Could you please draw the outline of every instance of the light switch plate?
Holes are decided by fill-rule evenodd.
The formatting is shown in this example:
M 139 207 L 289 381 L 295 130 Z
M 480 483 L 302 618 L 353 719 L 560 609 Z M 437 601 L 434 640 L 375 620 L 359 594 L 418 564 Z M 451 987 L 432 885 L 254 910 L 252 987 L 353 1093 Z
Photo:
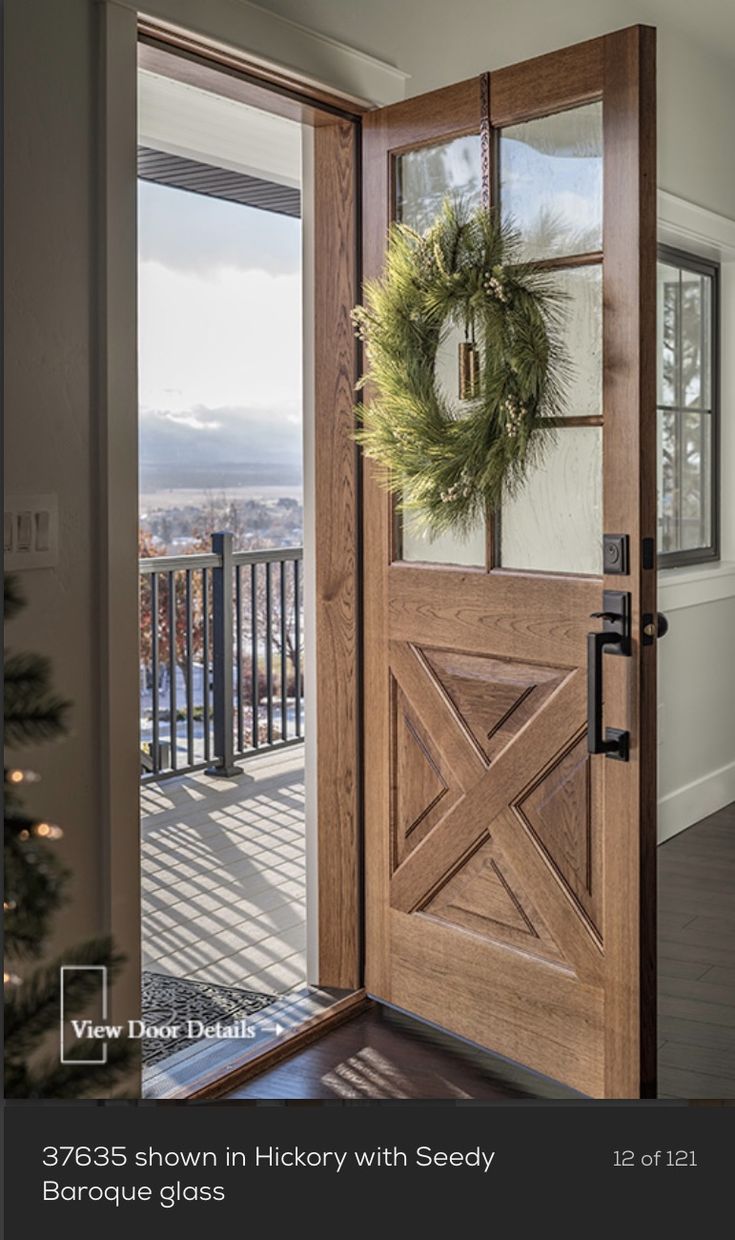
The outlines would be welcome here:
M 58 498 L 56 494 L 16 494 L 5 495 L 4 508 L 4 567 L 9 571 L 54 568 L 58 563 Z

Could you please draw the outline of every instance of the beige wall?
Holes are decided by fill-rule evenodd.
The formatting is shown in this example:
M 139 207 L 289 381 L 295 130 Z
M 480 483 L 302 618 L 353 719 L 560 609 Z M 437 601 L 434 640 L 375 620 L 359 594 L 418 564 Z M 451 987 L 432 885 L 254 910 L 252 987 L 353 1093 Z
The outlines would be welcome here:
M 58 946 L 99 930 L 103 914 L 103 832 L 99 814 L 99 784 L 95 564 L 94 461 L 96 445 L 92 404 L 94 319 L 93 186 L 95 128 L 93 119 L 94 11 L 88 0 L 19 0 L 6 6 L 5 261 L 5 410 L 6 490 L 58 493 L 60 526 L 58 569 L 22 573 L 21 582 L 30 604 L 9 630 L 9 644 L 50 655 L 57 689 L 74 702 L 71 738 L 30 751 L 27 760 L 44 776 L 28 802 L 63 825 L 65 834 L 58 851 L 73 868 L 76 899 L 60 916 Z

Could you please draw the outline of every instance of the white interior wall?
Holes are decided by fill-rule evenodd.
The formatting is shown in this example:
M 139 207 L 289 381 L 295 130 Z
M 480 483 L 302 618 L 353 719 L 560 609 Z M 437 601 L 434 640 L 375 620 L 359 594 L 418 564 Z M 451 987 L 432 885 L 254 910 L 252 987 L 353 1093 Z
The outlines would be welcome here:
M 659 608 L 669 617 L 669 632 L 659 648 L 658 735 L 659 763 L 659 840 L 666 839 L 735 800 L 735 487 L 731 484 L 735 476 L 735 366 L 730 342 L 735 334 L 735 221 L 706 210 L 694 210 L 664 194 L 659 207 L 659 230 L 663 241 L 720 261 L 721 311 L 721 562 L 669 570 L 659 573 Z
M 94 459 L 98 449 L 91 407 L 95 271 L 94 236 L 94 121 L 95 9 L 85 0 L 73 0 L 67 4 L 15 2 L 5 9 L 5 491 L 56 493 L 60 522 L 58 568 L 22 573 L 21 584 L 29 605 L 7 631 L 9 646 L 49 655 L 58 692 L 72 701 L 71 737 L 27 752 L 25 761 L 39 771 L 42 781 L 30 789 L 26 801 L 33 812 L 48 815 L 65 828 L 57 852 L 74 873 L 74 894 L 86 894 L 63 909 L 58 918 L 58 946 L 98 931 L 104 920 L 103 841 L 99 815 L 97 600 L 93 567 L 96 551 Z

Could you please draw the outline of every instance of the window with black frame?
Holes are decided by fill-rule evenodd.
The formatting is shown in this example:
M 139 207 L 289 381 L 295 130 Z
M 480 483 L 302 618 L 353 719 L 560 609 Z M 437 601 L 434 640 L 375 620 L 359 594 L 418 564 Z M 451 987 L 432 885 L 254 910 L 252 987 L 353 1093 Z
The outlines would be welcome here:
M 719 558 L 719 538 L 718 265 L 668 247 L 660 247 L 657 274 L 658 329 L 657 354 L 658 384 L 658 546 L 660 567 L 689 565 Z

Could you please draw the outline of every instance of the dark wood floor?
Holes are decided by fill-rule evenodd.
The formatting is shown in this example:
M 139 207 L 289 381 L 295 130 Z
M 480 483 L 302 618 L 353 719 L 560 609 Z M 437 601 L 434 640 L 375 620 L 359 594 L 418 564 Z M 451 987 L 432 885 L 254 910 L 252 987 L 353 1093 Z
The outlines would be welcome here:
M 735 803 L 668 841 L 659 850 L 659 1094 L 671 1098 L 735 1098 Z M 323 1037 L 305 1050 L 233 1092 L 229 1097 L 244 1099 L 457 1099 L 560 1098 L 573 1096 L 563 1088 L 377 1005 Z
M 735 802 L 666 842 L 658 850 L 659 894 L 659 1093 L 661 1097 L 735 1099 Z
M 404 1016 L 376 1005 L 328 1034 L 297 1055 L 242 1086 L 227 1096 L 232 1099 L 455 1099 L 496 1100 L 512 1098 L 557 1098 L 573 1096 L 561 1087 L 449 1037 Z

